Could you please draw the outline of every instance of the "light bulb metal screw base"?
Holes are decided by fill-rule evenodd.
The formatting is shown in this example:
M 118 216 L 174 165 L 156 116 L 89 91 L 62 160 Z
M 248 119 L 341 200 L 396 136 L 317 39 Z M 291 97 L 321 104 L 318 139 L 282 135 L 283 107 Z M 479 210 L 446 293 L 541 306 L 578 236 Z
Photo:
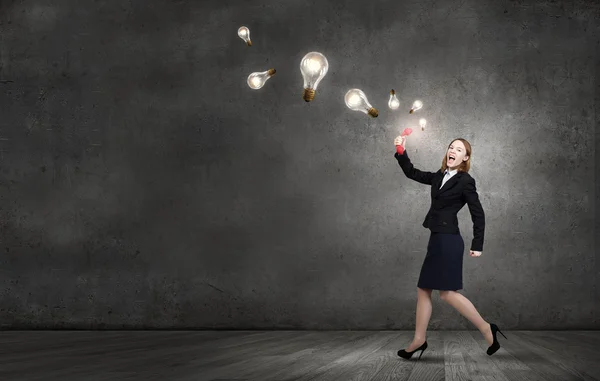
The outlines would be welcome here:
M 250 39 L 249 39 L 246 41 L 247 45 L 248 46 L 252 46 L 252 43 Z
M 307 102 L 309 102 L 313 100 L 315 96 L 315 90 L 310 88 L 306 88 L 305 90 L 304 88 L 303 99 Z
M 395 95 L 395 91 L 393 88 L 390 92 L 391 95 Z
M 414 113 L 414 109 L 411 109 L 409 112 L 409 114 L 413 114 Z
M 269 76 L 273 76 L 276 72 L 277 71 L 273 68 L 269 69 L 267 73 Z
M 372 117 L 377 117 L 378 115 L 378 110 L 372 107 L 368 110 L 368 115 L 370 115 Z

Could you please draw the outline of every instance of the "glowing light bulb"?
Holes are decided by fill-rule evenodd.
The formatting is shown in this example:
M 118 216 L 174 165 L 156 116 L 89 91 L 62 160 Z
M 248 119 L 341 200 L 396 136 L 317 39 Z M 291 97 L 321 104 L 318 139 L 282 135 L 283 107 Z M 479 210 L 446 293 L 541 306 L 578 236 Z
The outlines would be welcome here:
M 412 109 L 408 112 L 411 114 L 420 109 L 424 106 L 423 105 L 422 101 L 418 100 L 417 100 L 413 102 Z
M 423 132 L 426 125 L 427 122 L 426 119 L 422 118 L 419 120 L 419 124 L 422 129 Z
M 304 82 L 303 86 L 304 88 L 303 99 L 307 102 L 313 101 L 318 85 L 327 73 L 329 65 L 327 59 L 323 54 L 316 52 L 310 52 L 303 57 L 300 64 L 300 68 Z
M 250 88 L 257 90 L 263 87 L 267 80 L 277 72 L 272 68 L 263 72 L 254 72 L 248 76 L 247 82 Z
M 364 92 L 359 89 L 351 89 L 346 93 L 345 98 L 345 102 L 348 108 L 352 109 L 350 110 L 360 111 L 373 117 L 378 117 L 378 111 L 368 101 Z
M 395 94 L 395 91 L 392 89 L 390 92 L 390 96 L 389 100 L 388 105 L 390 109 L 394 110 L 398 109 L 400 105 L 400 101 L 398 99 Z
M 252 43 L 250 37 L 250 32 L 248 28 L 244 26 L 243 26 L 238 29 L 238 35 L 241 39 L 245 41 L 248 46 L 252 46 Z

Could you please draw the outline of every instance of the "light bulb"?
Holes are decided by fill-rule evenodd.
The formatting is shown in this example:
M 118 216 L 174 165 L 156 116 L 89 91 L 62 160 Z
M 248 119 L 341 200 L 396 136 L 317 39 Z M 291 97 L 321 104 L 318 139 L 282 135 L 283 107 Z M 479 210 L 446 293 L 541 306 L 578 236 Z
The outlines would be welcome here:
M 356 111 L 360 111 L 373 117 L 378 117 L 378 112 L 368 101 L 364 92 L 359 89 L 351 89 L 346 93 L 345 98 L 345 102 L 347 106 L 351 109 Z
M 422 129 L 423 132 L 426 125 L 427 122 L 426 119 L 422 118 L 419 120 L 419 124 Z
M 422 108 L 423 107 L 423 103 L 419 100 L 415 100 L 412 106 L 412 109 L 408 112 L 411 114 L 415 111 L 416 111 Z
M 247 82 L 250 88 L 257 90 L 263 87 L 267 80 L 277 72 L 272 68 L 263 72 L 254 72 L 248 76 Z
M 250 32 L 248 28 L 244 26 L 243 26 L 238 29 L 238 35 L 241 39 L 245 41 L 248 46 L 252 46 L 252 43 L 250 37 Z
M 300 68 L 304 82 L 303 86 L 304 88 L 303 99 L 307 102 L 314 100 L 315 93 L 319 84 L 328 71 L 328 62 L 325 56 L 317 52 L 310 52 L 303 57 L 300 64 Z
M 398 99 L 395 94 L 395 91 L 392 89 L 390 92 L 390 96 L 389 100 L 388 105 L 390 109 L 395 110 L 399 108 L 400 104 L 400 103 Z

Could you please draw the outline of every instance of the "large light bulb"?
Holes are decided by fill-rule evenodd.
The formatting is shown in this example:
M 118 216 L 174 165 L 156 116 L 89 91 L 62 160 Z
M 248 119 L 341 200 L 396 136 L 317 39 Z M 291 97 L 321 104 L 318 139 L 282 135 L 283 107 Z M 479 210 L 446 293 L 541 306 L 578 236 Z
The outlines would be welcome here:
M 422 118 L 419 120 L 419 124 L 422 129 L 423 132 L 426 125 L 427 122 L 426 119 Z
M 394 90 L 392 89 L 390 92 L 390 96 L 389 100 L 388 105 L 390 109 L 395 110 L 399 108 L 400 104 L 400 102 L 396 96 L 396 94 Z
M 267 80 L 277 72 L 272 68 L 263 72 L 254 72 L 248 76 L 247 82 L 250 88 L 257 90 L 263 87 Z
M 248 46 L 252 46 L 252 43 L 250 37 L 250 32 L 248 28 L 244 26 L 243 26 L 238 29 L 238 35 L 241 39 L 245 41 Z
M 328 62 L 325 56 L 317 52 L 310 52 L 303 57 L 300 64 L 300 68 L 304 82 L 303 86 L 304 88 L 303 99 L 307 102 L 314 100 L 315 93 L 319 84 L 328 71 Z
M 412 109 L 408 112 L 411 114 L 420 109 L 424 106 L 423 105 L 422 101 L 418 100 L 415 100 L 412 106 Z
M 364 92 L 359 89 L 351 89 L 346 93 L 345 98 L 345 103 L 351 110 L 360 111 L 373 117 L 378 117 L 378 112 L 368 101 Z

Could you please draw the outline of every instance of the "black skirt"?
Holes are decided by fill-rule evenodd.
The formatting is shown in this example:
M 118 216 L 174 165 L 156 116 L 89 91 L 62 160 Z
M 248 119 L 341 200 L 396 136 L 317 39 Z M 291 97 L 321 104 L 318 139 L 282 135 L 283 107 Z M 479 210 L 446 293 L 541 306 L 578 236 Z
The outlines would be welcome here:
M 422 266 L 417 286 L 424 289 L 447 290 L 459 290 L 463 288 L 462 275 L 462 269 L 464 250 L 464 242 L 462 236 L 459 234 L 436 233 L 432 232 L 428 244 L 427 253 Z

